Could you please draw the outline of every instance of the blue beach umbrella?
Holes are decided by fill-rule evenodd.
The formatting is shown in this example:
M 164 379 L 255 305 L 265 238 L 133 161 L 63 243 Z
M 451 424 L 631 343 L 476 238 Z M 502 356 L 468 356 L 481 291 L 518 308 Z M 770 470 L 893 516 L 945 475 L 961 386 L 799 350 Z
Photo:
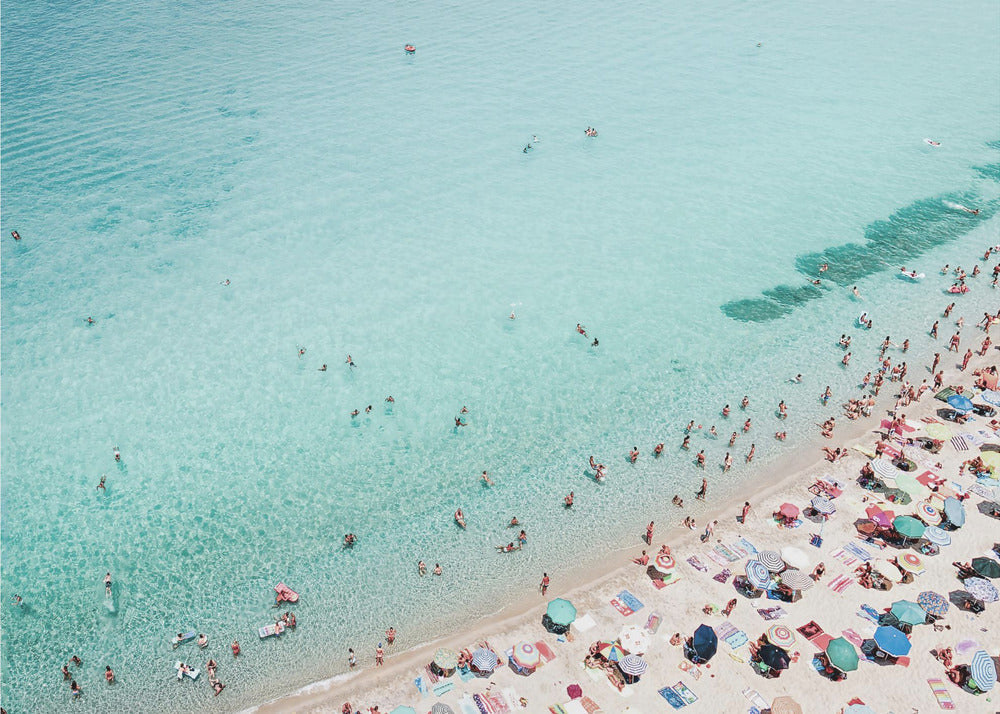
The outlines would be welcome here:
M 556 624 L 562 626 L 568 626 L 575 620 L 577 612 L 576 608 L 569 601 L 562 598 L 557 598 L 550 602 L 547 608 L 546 615 Z
M 953 497 L 947 497 L 944 502 L 944 514 L 947 521 L 956 527 L 960 527 L 965 524 L 966 516 L 964 506 L 960 501 Z
M 987 652 L 980 650 L 974 654 L 970 667 L 970 676 L 975 682 L 978 688 L 984 692 L 992 690 L 997 681 L 997 673 L 994 661 Z
M 994 602 L 1000 599 L 1000 593 L 994 585 L 988 580 L 978 577 L 964 579 L 963 586 L 964 590 L 977 599 L 986 602 Z
M 769 585 L 771 581 L 771 576 L 770 572 L 764 564 L 757 560 L 748 560 L 745 566 L 747 579 L 755 588 L 762 589 L 766 589 Z
M 917 602 L 927 614 L 936 617 L 942 617 L 948 610 L 950 605 L 948 601 L 944 596 L 932 591 L 925 591 L 918 594 Z
M 907 655 L 911 648 L 911 643 L 904 633 L 894 627 L 882 626 L 876 629 L 873 639 L 878 647 L 887 654 L 894 657 L 898 657 Z
M 905 600 L 901 600 L 893 603 L 890 611 L 893 616 L 901 623 L 909 625 L 925 624 L 927 612 L 917 603 Z
M 966 412 L 973 410 L 973 403 L 966 397 L 958 393 L 947 398 L 947 403 L 955 409 L 959 411 Z
M 692 647 L 695 653 L 701 660 L 706 661 L 710 660 L 716 654 L 718 643 L 717 635 L 711 627 L 705 624 L 701 624 L 695 631 L 692 640 Z

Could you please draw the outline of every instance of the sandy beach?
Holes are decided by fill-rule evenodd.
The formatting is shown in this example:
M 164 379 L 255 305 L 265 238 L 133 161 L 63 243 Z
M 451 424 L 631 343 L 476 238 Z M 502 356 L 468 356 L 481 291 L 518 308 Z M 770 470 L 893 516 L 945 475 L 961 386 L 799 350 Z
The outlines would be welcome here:
M 884 430 L 880 425 L 894 407 L 901 383 L 886 382 L 872 416 L 838 424 L 832 439 L 817 438 L 774 466 L 750 488 L 714 508 L 715 532 L 704 542 L 702 518 L 696 530 L 680 527 L 655 534 L 649 547 L 634 535 L 597 570 L 578 573 L 574 581 L 554 583 L 545 597 L 536 591 L 485 621 L 455 624 L 455 632 L 400 654 L 389 649 L 385 666 L 373 668 L 373 651 L 358 651 L 359 669 L 251 710 L 261 714 L 341 712 L 346 701 L 357 711 L 391 712 L 400 705 L 426 713 L 439 701 L 461 713 L 475 694 L 496 696 L 497 711 L 568 712 L 588 710 L 567 693 L 568 685 L 579 684 L 587 709 L 608 712 L 664 712 L 672 709 L 660 690 L 682 683 L 676 690 L 692 693 L 703 711 L 748 712 L 766 710 L 776 697 L 791 696 L 807 712 L 838 712 L 859 699 L 877 712 L 935 711 L 952 701 L 957 712 L 997 711 L 996 692 L 974 695 L 951 683 L 931 651 L 955 647 L 954 664 L 965 664 L 982 647 L 994 658 L 999 654 L 1000 605 L 989 602 L 980 614 L 960 610 L 954 603 L 963 586 L 951 562 L 998 555 L 990 549 L 1000 538 L 1000 524 L 978 508 L 997 493 L 976 484 L 962 464 L 980 454 L 980 446 L 1000 443 L 989 417 L 975 416 L 962 426 L 944 420 L 938 411 L 949 407 L 929 389 L 920 400 L 898 409 L 907 419 L 902 434 L 886 443 L 899 449 L 901 439 L 923 436 L 928 425 L 941 422 L 951 435 L 974 434 L 974 440 L 945 441 L 938 454 L 901 444 L 921 475 L 931 472 L 941 492 L 921 494 L 939 506 L 950 491 L 963 495 L 968 524 L 950 533 L 952 541 L 936 555 L 920 555 L 915 548 L 880 547 L 863 541 L 854 525 L 873 504 L 902 516 L 916 513 L 918 498 L 905 506 L 887 501 L 887 493 L 862 488 L 857 479 Z M 844 636 L 859 646 L 872 636 L 877 626 L 869 612 L 881 613 L 898 600 L 915 600 L 922 591 L 936 591 L 953 603 L 938 625 L 922 624 L 912 628 L 910 657 L 892 665 L 862 657 L 858 669 L 837 683 L 821 675 L 812 664 L 825 639 Z M 787 548 L 799 549 L 805 574 L 822 562 L 826 572 L 794 602 L 744 597 L 732 584 L 756 551 Z M 627 624 L 647 628 L 650 641 L 644 656 L 649 670 L 619 693 L 602 670 L 583 666 L 592 642 L 615 640 Z M 501 656 L 501 666 L 489 677 L 434 679 L 426 668 L 438 648 L 473 649 L 485 641 Z M 750 646 L 773 625 L 785 625 L 797 640 L 787 648 L 792 661 L 778 678 L 763 678 L 751 667 Z M 837 511 L 829 519 L 801 516 L 796 527 L 780 527 L 773 514 L 785 502 L 807 510 L 820 478 L 844 488 L 833 500 Z M 702 622 L 720 633 L 746 633 L 718 643 L 718 652 L 708 663 L 694 666 L 670 640 L 675 633 L 686 639 Z M 975 394 L 973 373 L 997 363 L 995 347 L 960 371 L 961 353 L 942 352 L 943 383 Z M 543 644 L 553 655 L 528 677 L 514 673 L 503 654 L 520 641 Z M 540 623 L 548 602 L 557 596 L 571 600 L 578 610 L 569 638 L 548 633 Z M 665 587 L 657 588 L 645 568 L 632 562 L 645 548 L 653 558 L 661 543 L 669 544 L 676 564 Z M 890 590 L 865 589 L 854 572 L 865 563 L 863 556 L 894 585 Z M 908 552 L 922 561 L 913 582 L 901 583 L 902 572 L 888 560 Z M 831 464 L 822 447 L 847 449 L 847 456 Z M 823 629 L 820 637 L 810 640 L 799 630 L 811 622 Z M 966 340 L 978 347 L 984 331 L 965 328 Z M 926 364 L 909 376 L 915 385 L 929 374 Z M 753 507 L 745 523 L 738 522 L 744 499 Z M 733 597 L 737 603 L 728 618 L 721 611 Z M 776 607 L 776 619 L 766 619 L 759 611 Z M 419 678 L 429 691 L 422 695 L 414 681 Z M 332 658 L 346 658 L 346 652 L 332 651 Z

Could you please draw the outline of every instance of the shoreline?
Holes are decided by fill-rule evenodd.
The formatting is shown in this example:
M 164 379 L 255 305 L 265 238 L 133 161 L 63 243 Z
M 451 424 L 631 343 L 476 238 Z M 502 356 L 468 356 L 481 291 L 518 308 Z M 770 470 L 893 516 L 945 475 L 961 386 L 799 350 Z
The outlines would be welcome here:
M 591 565 L 575 567 L 568 578 L 542 598 L 536 594 L 522 597 L 476 623 L 459 624 L 454 631 L 423 642 L 386 659 L 386 664 L 378 668 L 367 666 L 354 673 L 348 672 L 309 684 L 292 693 L 242 710 L 248 714 L 284 714 L 294 712 L 339 712 L 342 701 L 375 700 L 389 712 L 397 703 L 413 703 L 418 697 L 412 683 L 440 646 L 458 650 L 488 637 L 506 643 L 511 638 L 503 635 L 530 627 L 540 630 L 540 621 L 547 602 L 556 597 L 564 597 L 576 603 L 588 599 L 588 595 L 615 582 L 631 581 L 640 570 L 631 561 L 645 547 L 653 551 L 660 542 L 668 543 L 678 553 L 692 553 L 705 545 L 699 541 L 702 525 L 693 530 L 677 525 L 656 533 L 652 546 L 646 546 L 633 535 L 624 536 L 620 546 L 609 549 Z M 781 493 L 806 489 L 821 475 L 843 471 L 846 463 L 855 464 L 859 455 L 853 447 L 874 440 L 881 420 L 894 404 L 901 383 L 887 382 L 871 416 L 839 424 L 833 439 L 827 440 L 816 434 L 801 445 L 764 466 L 756 478 L 747 479 L 718 503 L 699 513 L 699 524 L 719 520 L 718 530 L 726 532 L 727 538 L 740 537 L 747 528 L 735 521 L 745 500 L 754 508 L 748 521 L 770 519 L 770 509 L 758 507 Z M 981 357 L 975 354 L 964 373 L 952 365 L 944 369 L 944 385 L 971 382 L 972 371 L 996 363 L 992 354 Z M 921 399 L 904 408 L 910 422 L 941 408 L 942 403 L 934 399 L 934 390 L 928 390 Z M 824 444 L 843 446 L 850 456 L 836 463 L 827 460 L 820 449 Z M 782 473 L 787 474 L 770 482 L 769 477 Z M 856 469 L 852 467 L 851 484 L 856 480 Z M 395 702 L 387 707 L 382 701 Z M 604 573 L 595 578 L 594 572 Z

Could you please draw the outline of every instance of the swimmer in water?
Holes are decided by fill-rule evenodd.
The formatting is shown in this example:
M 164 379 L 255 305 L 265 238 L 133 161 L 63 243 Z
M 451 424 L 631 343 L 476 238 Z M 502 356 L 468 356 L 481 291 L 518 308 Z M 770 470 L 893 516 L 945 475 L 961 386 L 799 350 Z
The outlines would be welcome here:
M 121 460 L 121 455 L 118 446 L 115 446 L 113 450 L 114 458 L 116 462 L 120 462 Z
M 598 346 L 599 344 L 599 342 L 597 338 L 596 337 L 593 341 L 591 346 L 594 347 Z
M 11 235 L 15 241 L 19 241 L 22 239 L 21 238 L 17 230 L 11 230 Z
M 820 273 L 823 273 L 827 271 L 829 267 L 829 263 L 824 263 L 820 265 L 819 270 Z
M 576 327 L 576 331 L 580 334 L 586 337 L 588 336 L 584 327 L 579 323 L 577 323 Z
M 88 323 L 88 325 L 96 324 L 95 323 L 96 321 L 91 317 L 89 317 L 84 320 Z
M 346 359 L 346 364 L 348 364 L 350 368 L 354 368 L 357 366 L 356 365 L 353 361 L 352 356 L 349 354 Z
M 385 400 L 385 402 L 390 403 L 394 403 L 394 399 L 390 394 Z
M 742 400 L 741 402 L 741 406 L 742 410 L 747 408 L 749 404 L 749 400 L 748 396 L 745 395 Z
M 305 354 L 306 350 L 305 348 L 299 348 L 298 351 L 298 357 L 300 358 Z
M 859 298 L 861 297 L 859 292 L 857 286 L 852 287 L 852 292 L 854 296 L 854 297 Z
M 106 491 L 105 483 L 106 477 L 106 475 L 102 475 L 100 479 L 100 481 L 97 487 L 97 489 L 104 491 Z
M 319 369 L 318 367 L 318 371 L 324 372 L 327 371 L 327 364 L 323 364 Z
M 510 321 L 511 320 L 515 320 L 516 318 L 516 316 L 515 311 L 512 310 L 509 316 Z
M 464 427 L 468 425 L 464 422 L 462 422 L 460 417 L 456 416 L 455 419 L 455 426 L 458 427 Z
M 494 484 L 492 480 L 490 479 L 486 470 L 483 470 L 481 477 L 481 481 L 487 486 L 493 486 Z
M 229 286 L 231 283 L 230 278 L 229 280 L 228 278 L 223 281 L 220 282 L 220 285 L 227 286 Z

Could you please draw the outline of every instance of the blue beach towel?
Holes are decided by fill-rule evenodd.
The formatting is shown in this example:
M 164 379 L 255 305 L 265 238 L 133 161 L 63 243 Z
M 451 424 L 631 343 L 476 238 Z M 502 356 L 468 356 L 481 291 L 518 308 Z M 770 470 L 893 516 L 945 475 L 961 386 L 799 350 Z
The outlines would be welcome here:
M 843 550 L 846 550 L 859 559 L 864 562 L 868 562 L 872 557 L 864 547 L 854 542 L 851 542 L 843 546 Z
M 429 690 L 425 681 L 423 677 L 418 677 L 413 681 L 416 687 L 423 697 L 427 697 L 429 694 Z
M 433 687 L 434 694 L 439 697 L 453 690 L 455 686 L 453 682 L 443 682 Z
M 675 710 L 686 706 L 687 704 L 675 690 L 671 687 L 665 687 L 657 691 Z

